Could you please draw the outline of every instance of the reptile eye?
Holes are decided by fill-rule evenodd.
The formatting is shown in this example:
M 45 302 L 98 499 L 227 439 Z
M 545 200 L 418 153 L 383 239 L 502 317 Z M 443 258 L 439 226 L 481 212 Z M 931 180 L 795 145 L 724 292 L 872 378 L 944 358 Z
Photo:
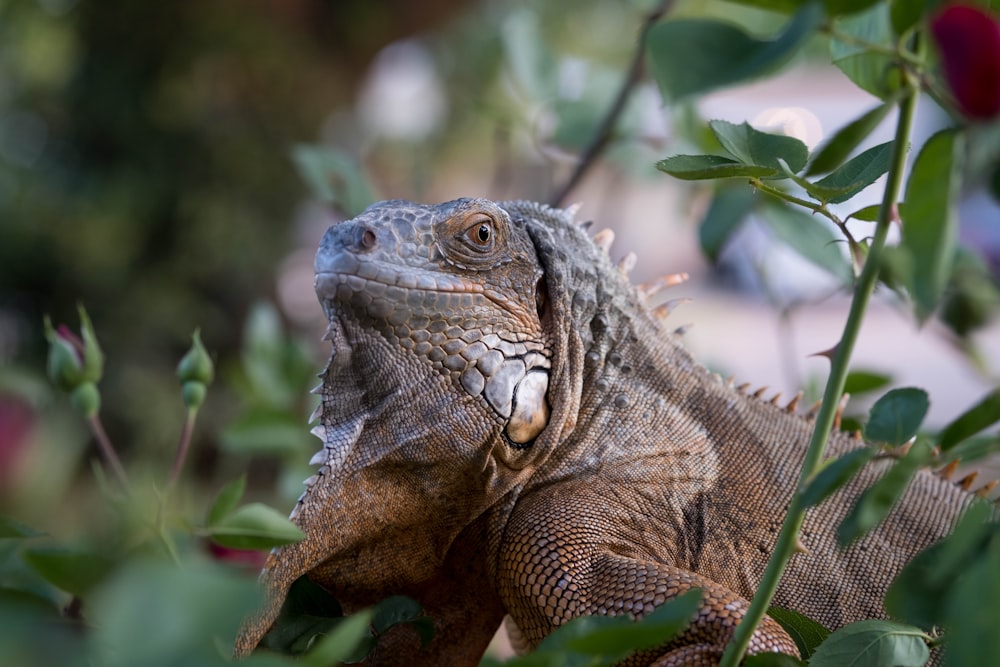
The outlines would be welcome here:
M 477 215 L 470 226 L 466 230 L 465 235 L 474 245 L 485 248 L 491 244 L 494 236 L 494 224 L 492 219 L 485 215 Z

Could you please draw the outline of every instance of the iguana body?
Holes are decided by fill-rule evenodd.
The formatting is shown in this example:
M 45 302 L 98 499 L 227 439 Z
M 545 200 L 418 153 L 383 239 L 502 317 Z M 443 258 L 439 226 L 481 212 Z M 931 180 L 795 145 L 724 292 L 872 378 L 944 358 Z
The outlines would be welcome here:
M 423 651 L 405 631 L 388 635 L 369 659 L 372 664 L 475 664 L 506 613 L 516 639 L 530 649 L 555 627 L 581 614 L 641 614 L 695 586 L 705 591 L 699 612 L 684 634 L 657 651 L 636 656 L 627 664 L 715 664 L 757 587 L 796 482 L 813 424 L 793 411 L 736 390 L 694 362 L 601 249 L 562 211 L 531 203 L 466 199 L 428 207 L 402 201 L 383 202 L 327 231 L 316 258 L 316 290 L 330 321 L 333 355 L 321 387 L 319 469 L 292 515 L 307 538 L 272 554 L 263 573 L 273 604 L 244 629 L 236 653 L 247 654 L 267 631 L 292 581 L 305 574 L 331 592 L 350 612 L 395 593 L 419 600 L 437 625 L 435 640 Z M 880 601 L 895 572 L 914 554 L 946 534 L 973 495 L 928 472 L 921 472 L 885 524 L 847 550 L 838 550 L 833 533 L 857 495 L 883 473 L 888 462 L 875 461 L 847 486 L 809 514 L 801 537 L 807 552 L 794 556 L 774 600 L 832 627 L 884 613 Z M 795 644 L 769 618 L 757 631 L 750 650 L 795 652 Z M 832 457 L 862 444 L 835 434 L 828 449 Z

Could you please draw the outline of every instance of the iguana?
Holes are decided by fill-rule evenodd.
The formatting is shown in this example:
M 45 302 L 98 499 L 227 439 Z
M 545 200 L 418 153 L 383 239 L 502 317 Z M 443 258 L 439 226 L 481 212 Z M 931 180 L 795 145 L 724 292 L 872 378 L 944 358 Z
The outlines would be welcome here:
M 271 553 L 262 574 L 271 604 L 241 630 L 235 653 L 248 655 L 271 625 L 292 583 L 303 574 L 335 596 L 349 613 L 395 593 L 418 599 L 435 624 L 436 636 L 424 650 L 407 632 L 388 633 L 368 660 L 371 664 L 476 665 L 505 615 L 514 641 L 529 650 L 560 624 L 583 614 L 642 615 L 693 587 L 704 591 L 700 606 L 688 629 L 660 650 L 633 656 L 627 665 L 715 665 L 760 580 L 795 485 L 813 423 L 796 412 L 797 398 L 785 407 L 732 386 L 694 361 L 651 308 L 651 289 L 636 288 L 608 257 L 606 233 L 592 239 L 570 212 L 534 203 L 461 199 L 436 205 L 386 200 L 327 230 L 316 256 L 316 290 L 329 322 L 332 356 L 322 379 L 316 433 L 325 444 L 311 462 L 320 465 L 291 515 L 307 537 Z M 880 602 L 892 577 L 911 556 L 947 534 L 974 494 L 928 471 L 921 471 L 886 522 L 848 549 L 837 548 L 834 531 L 860 492 L 882 474 L 889 462 L 878 460 L 808 516 L 801 535 L 804 551 L 792 559 L 774 601 L 832 627 L 885 614 Z M 749 651 L 797 652 L 794 642 L 768 617 L 756 632 Z M 831 457 L 865 445 L 839 432 L 828 442 Z

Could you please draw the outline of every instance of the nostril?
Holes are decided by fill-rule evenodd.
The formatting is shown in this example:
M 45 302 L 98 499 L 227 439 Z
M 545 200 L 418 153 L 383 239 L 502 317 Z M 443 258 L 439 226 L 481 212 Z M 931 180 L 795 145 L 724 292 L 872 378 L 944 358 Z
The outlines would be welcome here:
M 361 248 L 365 250 L 370 250 L 375 247 L 377 240 L 375 232 L 368 228 L 361 228 L 358 238 L 358 241 Z

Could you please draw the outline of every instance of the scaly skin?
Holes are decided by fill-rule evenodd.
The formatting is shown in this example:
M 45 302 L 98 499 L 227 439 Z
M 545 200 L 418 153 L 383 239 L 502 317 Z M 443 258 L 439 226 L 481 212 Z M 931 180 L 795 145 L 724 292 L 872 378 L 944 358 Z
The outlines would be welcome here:
M 331 592 L 351 612 L 392 594 L 408 594 L 423 604 L 438 630 L 429 647 L 417 651 L 416 637 L 402 629 L 383 637 L 369 664 L 475 665 L 505 614 L 516 641 L 528 650 L 565 621 L 587 614 L 644 614 L 692 587 L 703 590 L 702 602 L 688 630 L 667 645 L 630 658 L 628 665 L 715 665 L 759 582 L 793 490 L 812 427 L 809 420 L 733 388 L 697 365 L 646 306 L 643 298 L 565 212 L 530 203 L 465 199 L 427 207 L 403 201 L 383 202 L 327 231 L 316 258 L 316 290 L 329 319 L 333 355 L 321 386 L 319 469 L 292 514 L 307 538 L 270 555 L 263 576 L 272 603 L 242 631 L 235 652 L 246 656 L 269 628 L 293 580 L 305 574 Z M 774 601 L 833 627 L 884 613 L 880 598 L 903 562 L 947 533 L 973 495 L 923 470 L 885 524 L 847 550 L 836 548 L 834 530 L 859 493 L 883 473 L 887 462 L 878 461 L 808 516 L 801 537 L 807 552 L 793 558 Z M 796 653 L 795 645 L 779 626 L 768 618 L 755 633 L 750 650 Z M 860 444 L 838 434 L 829 443 L 834 457 Z

